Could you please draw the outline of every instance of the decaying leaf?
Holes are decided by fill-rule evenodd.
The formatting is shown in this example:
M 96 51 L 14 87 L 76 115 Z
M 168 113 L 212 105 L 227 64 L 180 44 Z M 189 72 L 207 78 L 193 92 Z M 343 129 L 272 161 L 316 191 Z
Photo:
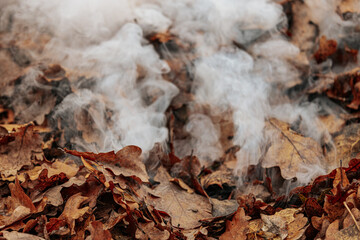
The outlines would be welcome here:
M 36 212 L 36 208 L 29 197 L 27 196 L 21 187 L 18 180 L 16 179 L 15 183 L 10 183 L 9 186 L 11 192 L 11 196 L 7 198 L 9 202 L 8 205 L 7 213 L 3 215 L 0 215 L 0 229 L 12 224 L 17 221 L 18 221 L 31 214 L 32 213 Z
M 343 166 L 347 166 L 349 162 L 353 157 L 354 159 L 359 152 L 360 154 L 360 144 L 358 136 L 360 135 L 360 124 L 351 124 L 351 125 L 344 127 L 340 134 L 333 139 L 334 144 L 336 148 L 334 155 L 336 151 L 336 155 L 337 159 L 341 159 L 343 162 Z
M 17 232 L 13 231 L 11 232 L 5 231 L 0 232 L 2 233 L 5 239 L 10 240 L 45 240 L 44 238 L 40 237 L 25 233 Z
M 7 177 L 11 175 L 16 175 L 17 171 L 21 169 L 24 166 L 32 164 L 32 160 L 42 156 L 42 150 L 41 146 L 42 140 L 38 133 L 34 129 L 34 125 L 27 125 L 29 126 L 19 128 L 16 132 L 7 134 L 0 137 L 0 171 L 1 175 Z
M 340 132 L 343 128 L 345 125 L 345 120 L 332 114 L 331 115 L 321 116 L 319 118 L 320 120 L 324 125 L 326 129 L 330 134 L 334 134 Z
M 122 175 L 126 177 L 132 177 L 139 180 L 143 182 L 148 182 L 149 177 L 146 171 L 146 168 L 141 158 L 141 154 L 142 150 L 136 146 L 131 145 L 123 148 L 116 153 L 113 151 L 105 153 L 101 153 L 97 154 L 90 152 L 77 152 L 79 151 L 64 149 L 67 153 L 97 162 L 98 162 L 98 166 L 106 168 L 110 170 L 114 174 L 118 176 Z M 95 170 L 95 168 L 83 161 L 86 166 L 91 169 Z
M 139 227 L 136 231 L 135 238 L 141 240 L 156 239 L 161 240 L 165 240 L 169 239 L 170 235 L 170 233 L 166 230 L 161 231 L 160 229 L 156 228 L 154 223 L 152 222 L 148 223 L 141 223 L 140 222 Z
M 267 124 L 266 128 L 273 133 L 273 137 L 278 139 L 269 148 L 261 165 L 265 168 L 268 168 L 276 166 L 280 167 L 282 176 L 286 179 L 292 179 L 305 170 L 302 168 L 320 164 L 324 162 L 324 159 L 321 148 L 317 142 L 313 139 L 308 137 L 305 137 L 291 130 L 289 125 L 276 119 L 270 119 Z
M 337 186 L 340 185 L 342 189 L 343 188 L 349 185 L 350 183 L 346 175 L 346 173 L 345 169 L 342 169 L 338 168 L 337 170 L 336 168 L 336 173 L 335 178 L 333 182 L 333 187 L 332 192 L 335 196 L 337 193 Z
M 334 80 L 334 83 L 331 89 L 329 89 L 326 93 L 328 97 L 339 100 L 343 102 L 347 103 L 347 107 L 353 109 L 358 109 L 358 108 L 360 104 L 360 90 L 359 92 L 360 83 L 359 85 L 360 79 L 360 68 L 355 68 L 351 70 L 351 71 L 339 74 Z
M 171 178 L 164 168 L 160 167 L 156 176 L 155 177 L 156 182 L 157 181 L 161 183 L 154 189 L 153 194 L 160 197 L 156 198 L 148 199 L 148 203 L 152 205 L 157 209 L 165 212 L 169 214 L 171 218 L 172 225 L 178 227 L 187 229 L 196 227 L 201 225 L 200 224 L 199 220 L 205 219 L 211 217 L 211 205 L 208 199 L 202 196 L 195 194 L 191 194 L 181 189 L 177 186 L 169 181 Z
M 212 215 L 215 217 L 217 217 L 229 215 L 233 213 L 238 209 L 239 205 L 236 200 L 219 200 L 215 198 L 210 198 L 210 202 L 211 202 L 213 208 Z
M 339 219 L 337 219 L 331 223 L 330 224 L 327 229 L 326 232 L 326 239 L 332 240 L 336 240 L 335 235 L 339 230 L 339 221 L 340 223 Z
M 61 219 L 65 220 L 68 225 L 69 225 L 71 233 L 74 234 L 75 220 L 79 219 L 81 217 L 91 209 L 87 205 L 87 207 L 80 208 L 82 203 L 88 199 L 89 198 L 81 196 L 81 193 L 78 193 L 73 195 L 67 200 L 63 213 L 60 215 L 59 219 Z
M 89 240 L 112 240 L 112 237 L 110 231 L 104 229 L 104 225 L 99 221 L 94 221 L 92 222 L 91 222 L 88 228 L 90 232 L 91 236 L 85 239 Z
M 327 40 L 328 39 L 324 36 L 321 36 L 319 40 L 319 47 L 317 51 L 315 52 L 314 57 L 318 63 L 320 63 L 324 61 L 330 56 L 336 52 L 337 47 L 337 43 L 335 40 L 331 39 Z
M 297 214 L 294 220 L 288 224 L 288 234 L 287 239 L 296 240 L 301 238 L 304 234 L 308 220 L 303 214 Z
M 226 225 L 226 229 L 225 233 L 221 235 L 219 239 L 222 240 L 241 240 L 246 239 L 246 233 L 248 230 L 248 220 L 246 216 L 245 217 L 245 212 L 243 208 L 239 208 L 231 221 L 227 221 Z
M 357 228 L 356 225 L 353 224 L 352 226 L 345 228 L 339 231 L 334 233 L 333 238 L 337 240 L 359 240 L 360 238 L 360 232 Z

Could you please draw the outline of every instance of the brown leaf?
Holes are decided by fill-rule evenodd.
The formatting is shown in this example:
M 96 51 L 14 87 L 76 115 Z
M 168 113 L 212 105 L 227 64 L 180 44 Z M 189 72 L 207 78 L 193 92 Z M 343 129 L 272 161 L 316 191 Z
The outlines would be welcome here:
M 317 28 L 315 24 L 313 24 L 312 17 L 312 10 L 305 2 L 299 1 L 289 1 L 290 8 L 289 10 L 291 13 L 292 23 L 289 30 L 291 37 L 291 42 L 298 46 L 302 52 L 307 52 L 314 48 L 314 43 L 317 36 L 318 32 Z
M 70 150 L 65 148 L 64 149 L 65 152 L 75 156 L 82 157 L 89 160 L 95 161 L 106 162 L 110 162 L 115 163 L 117 160 L 116 156 L 114 151 L 109 152 L 105 153 L 98 153 L 98 154 L 90 152 L 79 152 L 74 150 Z
M 163 230 L 163 231 L 155 227 L 155 224 L 152 222 L 148 222 L 150 223 L 139 223 L 139 227 L 136 231 L 135 236 L 136 239 L 143 240 L 154 239 L 161 240 L 165 240 L 169 239 L 170 235 L 170 234 L 167 230 Z
M 49 189 L 44 192 L 42 192 L 37 195 L 33 197 L 33 202 L 36 203 L 40 201 L 44 198 L 46 197 L 47 199 L 47 203 L 52 205 L 55 206 L 59 206 L 63 204 L 63 198 L 60 192 L 64 187 L 69 187 L 73 185 L 75 185 L 79 186 L 84 184 L 86 180 L 83 176 L 79 176 L 73 177 L 69 179 L 69 181 L 57 186 L 55 186 Z
M 310 218 L 314 216 L 321 217 L 324 211 L 321 206 L 317 201 L 315 198 L 309 197 L 311 198 L 306 199 L 304 208 L 306 215 Z
M 124 219 L 127 215 L 127 213 L 125 212 L 121 214 L 116 212 L 117 211 L 112 210 L 110 214 L 109 218 L 105 224 L 104 225 L 104 229 L 111 229 L 118 223 Z
M 10 232 L 6 231 L 2 231 L 2 233 L 5 239 L 12 240 L 45 240 L 44 238 L 29 234 L 25 233 L 15 232 L 16 231 Z
M 0 228 L 5 228 L 3 227 L 8 226 L 15 222 L 20 220 L 29 215 L 32 213 L 36 212 L 36 208 L 29 197 L 27 196 L 20 185 L 18 180 L 16 179 L 15 183 L 11 183 L 10 182 L 9 187 L 11 194 L 10 198 L 8 196 L 9 202 L 9 209 L 7 209 L 8 213 L 5 215 L 0 215 Z
M 355 158 L 356 156 L 360 151 L 359 144 L 360 144 L 358 136 L 360 135 L 360 124 L 352 124 L 345 127 L 344 128 L 340 133 L 340 134 L 333 139 L 334 144 L 337 150 L 333 152 L 334 156 L 330 156 L 335 159 L 335 153 L 337 159 L 342 159 L 343 161 L 343 166 L 346 166 L 352 158 Z
M 225 233 L 222 234 L 219 239 L 222 240 L 242 240 L 247 238 L 246 235 L 247 230 L 248 232 L 248 227 L 249 223 L 245 215 L 245 212 L 243 208 L 239 208 L 235 214 L 231 221 L 227 221 L 226 224 L 226 229 Z
M 151 36 L 150 39 L 151 42 L 158 41 L 161 43 L 165 43 L 169 41 L 173 38 L 169 32 L 165 32 L 163 33 L 157 33 Z
M 344 18 L 345 13 L 346 14 L 351 13 L 359 14 L 360 12 L 359 6 L 359 2 L 356 0 L 343 0 L 338 3 L 338 9 Z
M 178 227 L 187 229 L 196 227 L 200 226 L 199 220 L 211 217 L 211 205 L 208 199 L 202 196 L 195 194 L 191 194 L 181 189 L 169 181 L 171 178 L 164 168 L 160 167 L 158 170 L 158 174 L 155 177 L 156 182 L 157 181 L 161 183 L 152 191 L 153 195 L 159 196 L 159 198 L 149 198 L 148 203 L 154 206 L 158 210 L 164 211 L 170 215 L 172 225 Z
M 300 215 L 295 218 L 295 214 L 300 211 L 299 210 L 299 209 L 292 208 L 288 208 L 277 212 L 273 215 L 267 215 L 261 214 L 261 219 L 263 220 L 264 224 L 262 228 L 265 232 L 270 232 L 279 236 L 283 239 L 289 235 L 290 232 L 293 236 L 297 236 L 298 234 L 302 235 L 298 232 L 302 230 L 307 222 L 307 218 L 304 224 L 304 219 L 301 218 L 304 216 Z M 290 224 L 294 224 L 290 226 Z M 293 222 L 296 221 L 295 223 Z
M 343 73 L 340 74 L 335 77 L 334 82 L 332 88 L 327 91 L 326 93 L 328 97 L 333 98 L 347 103 L 352 102 L 346 106 L 353 109 L 358 109 L 360 102 L 360 97 L 359 86 L 358 82 L 360 81 L 360 68 L 355 68 L 351 70 L 351 71 Z
M 90 232 L 90 239 L 88 240 L 111 240 L 112 238 L 110 231 L 104 229 L 104 225 L 99 221 L 95 221 L 91 222 L 88 228 Z
M 194 190 L 191 188 L 185 183 L 180 179 L 175 178 L 171 178 L 169 181 L 177 185 L 184 190 L 191 194 L 192 193 L 194 193 Z
M 141 148 L 131 145 L 125 147 L 117 152 L 116 156 L 118 160 L 118 164 L 121 168 L 119 172 L 118 168 L 114 173 L 117 175 L 121 174 L 126 177 L 135 177 L 139 178 L 142 182 L 148 182 L 149 177 L 146 171 L 146 168 L 144 164 L 141 159 L 141 155 L 142 151 Z M 111 168 L 112 171 L 115 168 Z
M 336 240 L 335 235 L 339 230 L 339 226 L 340 222 L 337 218 L 337 220 L 333 221 L 329 226 L 326 231 L 326 239 L 329 240 Z
M 0 137 L 0 171 L 2 175 L 6 177 L 12 175 L 16 175 L 17 171 L 21 169 L 22 167 L 27 165 L 31 165 L 33 160 L 37 157 L 42 156 L 41 139 L 38 133 L 34 129 L 34 125 L 27 125 L 29 126 L 19 128 L 16 132 Z M 3 139 L 9 137 L 13 138 L 13 140 L 6 142 L 2 142 Z
M 30 212 L 35 212 L 36 210 L 36 209 L 30 198 L 27 196 L 20 185 L 19 181 L 16 178 L 15 183 L 10 183 L 9 186 L 11 193 L 11 197 L 14 205 L 18 206 L 20 205 L 28 208 L 32 211 Z
M 317 51 L 315 52 L 314 57 L 317 62 L 320 63 L 324 61 L 330 56 L 336 52 L 337 46 L 337 42 L 334 40 L 333 39 L 327 40 L 325 36 L 321 36 L 319 40 L 319 47 Z
M 210 198 L 210 201 L 212 205 L 212 214 L 214 217 L 218 217 L 225 216 L 232 214 L 238 209 L 239 205 L 236 200 L 219 200 L 215 198 Z
M 302 214 L 297 214 L 294 221 L 288 224 L 288 234 L 287 239 L 296 240 L 301 238 L 304 234 L 306 227 L 305 227 L 308 221 L 308 219 Z
M 320 217 L 316 216 L 312 216 L 314 217 L 311 217 L 311 223 L 314 228 L 320 231 L 322 226 L 322 222 L 324 221 L 324 216 Z
M 59 219 L 64 219 L 70 227 L 71 233 L 72 234 L 74 233 L 75 221 L 81 217 L 88 212 L 90 208 L 86 207 L 80 208 L 81 204 L 89 198 L 82 196 L 81 197 L 81 193 L 77 193 L 77 194 L 71 196 L 67 201 L 63 212 L 60 216 Z
M 352 225 L 352 226 L 345 228 L 339 231 L 334 234 L 334 239 L 339 240 L 359 240 L 360 238 L 360 232 L 357 228 L 355 224 Z
M 346 173 L 345 169 L 342 169 L 338 168 L 337 170 L 336 168 L 336 173 L 335 178 L 333 182 L 333 187 L 332 191 L 335 196 L 337 193 L 337 187 L 340 183 L 342 185 L 339 185 L 343 188 L 349 185 L 350 183 L 346 175 Z
M 97 154 L 90 152 L 77 152 L 79 151 L 65 149 L 66 152 L 73 155 L 94 161 L 99 163 L 98 166 L 103 167 L 109 170 L 114 174 L 118 176 L 122 175 L 126 177 L 131 177 L 142 182 L 148 182 L 149 177 L 146 171 L 146 168 L 144 164 L 141 159 L 141 155 L 142 151 L 139 147 L 131 145 L 125 147 L 117 152 L 116 155 L 113 151 L 106 153 L 101 153 Z M 91 171 L 97 171 L 91 164 L 86 161 L 83 161 L 84 165 Z M 104 169 L 100 170 L 105 174 Z
M 297 176 L 298 174 L 307 172 L 308 170 L 301 169 L 302 165 L 308 167 L 312 165 L 317 165 L 324 162 L 324 158 L 322 154 L 322 150 L 319 144 L 314 139 L 307 137 L 305 137 L 289 129 L 289 125 L 276 119 L 270 119 L 267 124 L 266 128 L 273 133 L 273 137 L 278 137 L 278 141 L 274 142 L 269 148 L 262 163 L 262 167 L 267 168 L 279 166 L 281 170 L 281 175 L 286 179 L 291 179 Z
M 186 156 L 179 162 L 174 164 L 172 168 L 171 169 L 171 176 L 182 179 L 187 185 L 195 189 L 196 189 L 195 182 L 196 180 L 197 182 L 197 177 L 200 173 L 201 171 L 201 167 L 199 159 L 195 156 Z
M 333 221 L 338 218 L 344 214 L 345 208 L 342 202 L 337 202 L 333 204 L 332 205 L 329 201 L 329 196 L 326 196 L 325 198 L 324 207 L 324 211 L 327 213 L 330 220 L 331 221 Z
M 14 223 L 26 217 L 31 214 L 31 210 L 30 209 L 23 206 L 18 206 L 12 211 L 11 215 L 7 216 L 1 215 L 0 218 L 0 229 L 1 229 Z
M 319 118 L 320 120 L 324 125 L 326 129 L 330 134 L 334 134 L 341 131 L 345 125 L 345 120 L 336 116 L 332 114 L 325 116 L 320 116 Z

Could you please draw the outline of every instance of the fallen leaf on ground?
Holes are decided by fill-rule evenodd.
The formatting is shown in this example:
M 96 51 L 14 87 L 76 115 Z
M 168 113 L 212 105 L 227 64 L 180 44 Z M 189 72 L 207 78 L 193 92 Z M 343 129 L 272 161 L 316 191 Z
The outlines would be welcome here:
M 336 154 L 336 158 L 342 160 L 343 162 L 343 166 L 347 166 L 349 162 L 351 159 L 356 157 L 356 156 L 360 151 L 360 142 L 358 137 L 360 134 L 360 124 L 352 124 L 345 127 L 344 128 L 340 133 L 340 134 L 333 139 L 334 144 L 336 148 L 336 151 L 334 151 L 334 155 Z M 329 156 L 332 158 L 335 158 L 335 156 Z
M 166 230 L 164 230 L 162 231 L 155 227 L 155 224 L 152 222 L 148 222 L 150 223 L 139 223 L 139 227 L 136 231 L 135 238 L 141 240 L 155 239 L 160 240 L 165 240 L 169 239 L 170 235 L 170 233 Z
M 68 224 L 70 228 L 72 234 L 74 234 L 75 220 L 79 219 L 81 217 L 86 213 L 88 212 L 90 208 L 86 207 L 80 208 L 81 204 L 89 198 L 82 196 L 81 197 L 81 193 L 77 193 L 77 194 L 71 196 L 67 201 L 63 212 L 60 216 L 59 219 L 64 219 Z
M 88 240 L 111 240 L 112 238 L 110 231 L 104 229 L 104 225 L 99 221 L 94 221 L 92 222 L 91 222 L 88 228 L 88 229 L 90 232 L 90 237 L 85 238 Z
M 242 240 L 247 238 L 246 235 L 247 230 L 248 232 L 248 227 L 249 223 L 247 217 L 245 216 L 245 212 L 243 208 L 239 208 L 237 212 L 234 215 L 231 221 L 227 221 L 226 224 L 226 229 L 225 233 L 221 235 L 219 239 L 222 240 Z
M 86 159 L 98 162 L 98 165 L 108 169 L 114 174 L 118 176 L 122 175 L 126 177 L 132 177 L 139 180 L 143 182 L 148 182 L 149 177 L 146 171 L 146 168 L 141 158 L 142 149 L 136 146 L 129 145 L 115 153 L 114 151 L 103 153 L 96 154 L 91 152 L 77 152 L 79 151 L 65 149 L 66 152 L 75 156 L 82 157 Z M 95 168 L 91 166 L 91 164 L 83 161 L 86 167 L 95 171 Z
M 169 181 L 171 178 L 164 168 L 160 167 L 158 170 L 158 174 L 155 177 L 156 182 L 157 181 L 161 183 L 153 190 L 153 194 L 160 197 L 156 198 L 148 199 L 147 202 L 152 205 L 158 210 L 163 211 L 167 213 L 171 216 L 171 222 L 173 226 L 182 228 L 187 229 L 196 227 L 200 226 L 200 220 L 212 217 L 211 212 L 211 205 L 208 199 L 202 196 L 195 194 L 191 194 L 181 189 Z
M 333 237 L 337 240 L 359 240 L 360 238 L 360 232 L 357 228 L 355 224 L 351 226 L 343 229 L 335 233 Z
M 11 175 L 16 175 L 17 171 L 21 169 L 24 166 L 32 164 L 32 160 L 35 160 L 36 157 L 42 156 L 42 150 L 41 146 L 42 140 L 38 133 L 34 129 L 34 125 L 27 125 L 29 126 L 19 128 L 18 131 L 2 136 L 0 136 L 0 171 L 1 175 L 7 177 Z M 11 138 L 11 141 L 1 142 L 6 138 Z
M 330 56 L 336 52 L 337 47 L 337 43 L 336 41 L 332 39 L 328 40 L 327 39 L 325 36 L 321 36 L 319 40 L 319 47 L 317 51 L 315 52 L 314 57 L 317 62 L 320 63 L 324 61 Z
M 0 232 L 2 233 L 5 239 L 10 240 L 45 240 L 44 238 L 29 234 L 25 233 L 17 232 L 13 231 L 11 232 L 5 231 Z
M 313 139 L 308 137 L 305 137 L 291 130 L 288 124 L 275 119 L 270 119 L 267 123 L 266 129 L 272 132 L 274 137 L 279 139 L 271 145 L 265 155 L 262 165 L 264 168 L 268 168 L 276 166 L 279 166 L 281 170 L 281 175 L 286 179 L 292 179 L 306 170 L 301 168 L 308 168 L 314 165 L 318 165 L 323 163 L 324 159 L 320 145 Z
M 331 240 L 336 240 L 335 235 L 339 230 L 339 221 L 337 218 L 336 220 L 332 222 L 329 226 L 326 231 L 326 239 Z

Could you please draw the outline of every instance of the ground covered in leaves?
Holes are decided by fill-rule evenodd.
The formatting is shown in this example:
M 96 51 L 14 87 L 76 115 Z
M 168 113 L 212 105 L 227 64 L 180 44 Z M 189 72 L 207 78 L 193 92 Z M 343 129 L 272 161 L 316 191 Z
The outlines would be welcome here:
M 359 239 L 360 231 L 360 123 L 360 69 L 356 66 L 360 39 L 360 29 L 356 28 L 340 42 L 317 35 L 316 26 L 306 14 L 306 8 L 301 1 L 283 1 L 282 5 L 289 19 L 288 28 L 283 30 L 289 39 L 300 48 L 308 60 L 297 68 L 303 69 L 304 79 L 311 75 L 315 81 L 310 86 L 301 81 L 291 83 L 287 88 L 288 94 L 305 94 L 310 101 L 320 97 L 330 99 L 345 110 L 340 114 L 327 114 L 319 117 L 331 136 L 325 137 L 322 145 L 313 139 L 301 135 L 294 126 L 273 118 L 267 119 L 266 128 L 272 131 L 281 140 L 276 144 L 269 146 L 261 164 L 244 169 L 246 177 L 240 185 L 234 170 L 236 163 L 235 155 L 240 147 L 232 144 L 233 125 L 227 116 L 213 117 L 221 125 L 221 143 L 224 153 L 222 157 L 208 166 L 202 166 L 196 154 L 179 158 L 176 153 L 176 141 L 187 139 L 188 133 L 183 131 L 189 113 L 188 104 L 192 98 L 189 86 L 191 82 L 186 64 L 175 57 L 179 47 L 191 57 L 191 48 L 168 33 L 151 34 L 147 39 L 168 63 L 172 71 L 163 77 L 176 85 L 180 90 L 167 111 L 170 151 L 165 151 L 161 144 L 156 145 L 149 153 L 144 154 L 139 147 L 130 145 L 112 152 L 100 153 L 74 151 L 74 136 L 80 136 L 84 142 L 96 142 L 96 133 L 89 118 L 90 106 L 87 112 L 69 113 L 68 118 L 53 122 L 53 111 L 73 89 L 74 84 L 80 88 L 91 88 L 91 77 L 79 75 L 74 83 L 69 80 L 71 72 L 59 65 L 40 65 L 41 73 L 34 84 L 26 84 L 26 74 L 33 61 L 26 51 L 41 43 L 8 42 L 0 43 L 1 84 L 0 107 L 0 239 L 9 239 L 190 239 Z M 299 164 L 311 164 L 315 158 L 330 164 L 329 174 L 318 177 L 305 186 L 292 187 Z M 313 63 L 320 64 L 329 60 L 333 62 L 331 74 L 323 73 L 322 69 L 309 67 Z M 343 19 L 360 13 L 350 11 L 344 4 L 339 7 L 339 14 Z M 164 55 L 164 48 L 172 53 L 171 58 Z M 75 122 L 74 128 L 70 128 L 68 122 Z M 352 68 L 341 68 L 346 65 Z

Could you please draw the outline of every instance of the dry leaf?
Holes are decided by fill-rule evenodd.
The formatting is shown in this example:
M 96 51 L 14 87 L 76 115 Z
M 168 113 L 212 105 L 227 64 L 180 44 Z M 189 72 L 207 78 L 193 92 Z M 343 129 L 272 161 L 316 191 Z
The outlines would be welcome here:
M 211 198 L 209 199 L 212 205 L 212 215 L 215 217 L 225 216 L 229 215 L 233 213 L 238 209 L 239 205 L 236 200 L 219 200 L 215 198 Z
M 81 196 L 81 193 L 79 193 L 72 195 L 67 201 L 63 212 L 60 216 L 59 219 L 61 219 L 65 220 L 68 224 L 70 228 L 71 232 L 71 235 L 75 233 L 74 229 L 75 225 L 75 220 L 79 219 L 81 217 L 88 212 L 90 208 L 86 207 L 80 208 L 81 204 L 89 198 Z
M 314 57 L 318 63 L 320 63 L 324 61 L 330 56 L 336 52 L 337 46 L 337 42 L 334 40 L 333 39 L 327 40 L 325 36 L 321 36 L 319 40 L 319 47 L 317 51 L 315 52 Z
M 338 9 L 342 15 L 349 13 L 351 13 L 360 14 L 360 6 L 358 0 L 343 0 L 339 2 L 337 8 L 338 6 Z
M 294 220 L 288 224 L 288 234 L 287 239 L 292 240 L 296 240 L 301 238 L 304 234 L 308 220 L 303 214 L 297 214 Z
M 104 229 L 104 225 L 100 222 L 98 221 L 95 221 L 91 222 L 88 228 L 90 232 L 90 236 L 85 239 L 87 240 L 112 240 L 112 237 L 110 231 Z
M 46 239 L 37 236 L 25 233 L 18 232 L 14 231 L 11 232 L 5 231 L 0 232 L 2 233 L 5 239 L 12 240 L 44 240 Z
M 287 179 L 291 179 L 305 171 L 302 167 L 307 167 L 320 164 L 324 162 L 324 158 L 322 154 L 322 150 L 318 143 L 313 138 L 305 137 L 289 129 L 289 125 L 276 119 L 270 119 L 266 125 L 267 130 L 272 132 L 274 139 L 277 135 L 278 140 L 270 146 L 266 154 L 262 163 L 262 167 L 267 168 L 278 166 L 280 167 L 283 178 Z
M 333 182 L 333 187 L 332 191 L 333 195 L 336 195 L 337 193 L 337 187 L 340 183 L 342 188 L 343 188 L 349 185 L 350 183 L 347 177 L 345 169 L 342 169 L 338 168 L 337 170 L 336 168 L 336 173 L 335 178 Z
M 345 125 L 345 120 L 336 116 L 332 114 L 328 115 L 319 117 L 320 120 L 324 125 L 326 129 L 330 134 L 334 134 L 341 131 Z
M 360 238 L 360 232 L 357 228 L 355 224 L 352 225 L 352 226 L 345 228 L 339 231 L 334 234 L 333 239 L 340 240 L 359 240 Z
M 63 204 L 63 200 L 62 196 L 60 192 L 64 187 L 69 187 L 73 185 L 73 184 L 79 186 L 85 183 L 86 180 L 82 175 L 74 177 L 71 178 L 66 182 L 60 185 L 53 187 L 49 189 L 44 192 L 39 193 L 39 195 L 34 196 L 33 201 L 35 203 L 41 201 L 45 196 L 47 199 L 48 204 L 50 204 L 54 206 L 59 206 Z
M 317 37 L 317 29 L 316 25 L 312 23 L 311 19 L 312 11 L 305 2 L 297 1 L 291 1 L 290 4 L 291 4 L 292 20 L 293 21 L 291 29 L 289 29 L 291 34 L 291 42 L 298 46 L 302 52 L 307 52 L 313 49 L 316 37 Z
M 351 159 L 356 157 L 356 153 L 357 155 L 360 151 L 360 147 L 359 149 L 358 144 L 360 144 L 358 136 L 360 135 L 360 124 L 352 124 L 345 127 L 344 128 L 339 135 L 334 138 L 333 141 L 336 148 L 336 151 L 332 151 L 334 155 L 336 154 L 336 158 L 342 160 L 343 162 L 343 166 L 347 166 L 349 162 Z M 334 158 L 335 158 L 335 156 L 331 156 L 329 157 Z
M 19 128 L 15 133 L 11 133 L 4 136 L 0 136 L 0 171 L 1 175 L 7 177 L 11 175 L 16 175 L 17 171 L 21 169 L 22 167 L 27 165 L 31 165 L 33 160 L 37 157 L 42 156 L 42 150 L 41 146 L 42 140 L 39 135 L 34 129 L 34 125 L 27 125 L 29 126 Z M 8 139 L 6 142 L 3 140 Z
M 136 146 L 131 145 L 123 148 L 116 153 L 113 151 L 105 153 L 101 153 L 97 154 L 90 152 L 77 152 L 79 151 L 65 149 L 66 152 L 75 156 L 82 157 L 82 158 L 98 162 L 98 166 L 106 168 L 110 170 L 114 174 L 118 176 L 122 175 L 126 177 L 132 177 L 136 180 L 144 182 L 148 182 L 149 177 L 146 171 L 146 168 L 144 164 L 141 159 L 141 155 L 142 149 Z M 91 164 L 84 160 L 83 161 L 84 165 L 91 171 L 93 172 L 96 170 Z M 103 173 L 105 173 L 102 168 Z
M 177 185 L 184 190 L 185 190 L 189 193 L 192 194 L 190 193 L 194 193 L 194 190 L 191 188 L 185 183 L 180 179 L 175 178 L 171 178 L 169 181 Z
M 79 152 L 74 150 L 70 150 L 65 148 L 64 149 L 65 152 L 75 156 L 82 157 L 89 160 L 103 162 L 110 162 L 115 163 L 117 160 L 116 156 L 114 151 L 109 152 L 105 153 L 98 153 L 98 154 L 90 152 Z
M 329 196 L 326 196 L 325 199 L 323 210 L 327 213 L 329 218 L 331 222 L 343 215 L 345 211 L 345 207 L 344 206 L 341 202 L 337 202 L 333 204 L 332 205 L 329 201 Z
M 245 217 L 245 212 L 243 208 L 239 208 L 237 212 L 234 215 L 231 221 L 227 221 L 226 224 L 226 231 L 221 235 L 219 239 L 222 240 L 242 240 L 247 238 L 246 235 L 248 228 L 249 223 L 246 216 Z
M 337 218 L 336 220 L 332 222 L 329 226 L 326 231 L 326 239 L 329 240 L 336 240 L 335 235 L 339 230 L 339 222 L 340 222 Z
M 154 206 L 158 210 L 163 211 L 167 213 L 171 216 L 172 225 L 178 227 L 187 229 L 196 227 L 200 226 L 199 220 L 211 217 L 211 205 L 208 199 L 202 196 L 195 194 L 191 194 L 179 189 L 180 188 L 169 181 L 171 178 L 164 168 L 160 167 L 158 170 L 158 174 L 155 176 L 155 180 L 161 183 L 151 192 L 155 195 L 160 197 L 157 198 L 148 199 L 148 203 Z
M 169 239 L 170 235 L 170 233 L 166 230 L 164 230 L 162 231 L 155 227 L 155 224 L 152 222 L 148 222 L 150 223 L 139 223 L 139 227 L 136 231 L 135 236 L 136 239 L 143 240 L 154 239 L 161 240 L 165 240 Z

